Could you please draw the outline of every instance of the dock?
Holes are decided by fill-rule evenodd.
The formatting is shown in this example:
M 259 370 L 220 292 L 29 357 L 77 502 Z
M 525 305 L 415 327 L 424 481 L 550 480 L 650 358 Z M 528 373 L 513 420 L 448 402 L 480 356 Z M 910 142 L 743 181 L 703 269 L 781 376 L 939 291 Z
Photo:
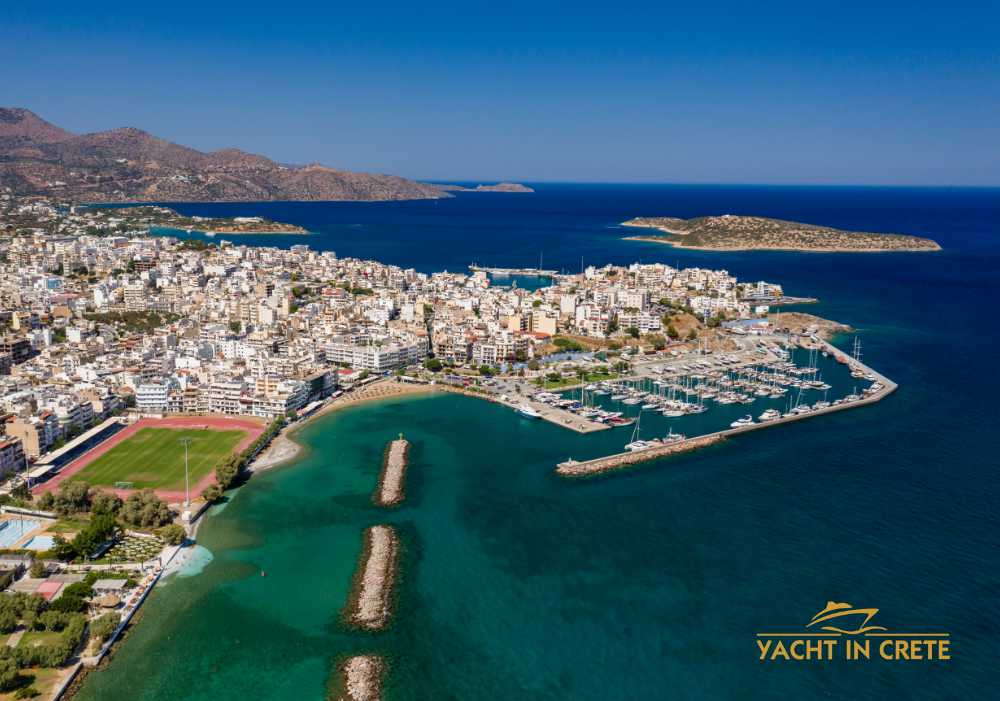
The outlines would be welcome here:
M 469 270 L 475 272 L 484 272 L 499 276 L 512 276 L 516 275 L 546 277 L 553 277 L 559 273 L 555 270 L 536 268 L 509 268 L 480 266 L 473 264 L 469 264 Z
M 404 488 L 406 471 L 408 463 L 409 442 L 400 434 L 399 438 L 390 442 L 384 452 L 383 464 L 377 488 L 372 500 L 376 505 L 386 507 L 398 506 L 405 499 L 405 492 Z
M 350 625 L 372 631 L 385 629 L 392 615 L 393 591 L 399 562 L 399 539 L 393 527 L 386 525 L 375 525 L 364 531 L 364 544 L 345 613 L 345 619 Z
M 780 418 L 737 428 L 731 428 L 641 450 L 614 454 L 586 461 L 569 460 L 558 464 L 555 471 L 562 476 L 571 477 L 589 476 L 617 470 L 633 465 L 684 452 L 688 452 L 712 445 L 736 435 L 841 411 L 866 406 L 880 401 L 898 389 L 898 384 L 859 361 L 851 359 L 849 364 L 872 374 L 883 387 L 878 391 L 864 396 L 857 400 L 814 410 L 807 413 L 784 416 Z M 818 344 L 833 355 L 840 356 L 846 355 L 828 342 L 820 340 Z
M 610 425 L 590 420 L 567 410 L 552 406 L 524 397 L 520 397 L 515 399 L 498 397 L 494 400 L 517 411 L 521 406 L 527 406 L 538 412 L 540 419 L 548 421 L 558 426 L 572 430 L 578 433 L 585 434 L 611 429 Z

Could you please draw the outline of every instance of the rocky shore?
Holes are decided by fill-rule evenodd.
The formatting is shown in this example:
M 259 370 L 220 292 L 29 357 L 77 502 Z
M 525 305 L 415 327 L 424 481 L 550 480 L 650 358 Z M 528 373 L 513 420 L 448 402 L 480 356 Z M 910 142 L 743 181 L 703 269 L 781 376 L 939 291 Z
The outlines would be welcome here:
M 390 442 L 385 451 L 382 470 L 376 492 L 373 499 L 376 505 L 387 507 L 397 506 L 405 499 L 404 489 L 405 475 L 408 463 L 409 442 L 404 439 L 401 434 L 399 439 Z
M 336 701 L 379 701 L 381 695 L 382 675 L 384 668 L 384 662 L 380 656 L 372 655 L 361 655 L 351 657 L 344 662 L 340 669 L 342 690 Z
M 399 556 L 399 539 L 394 529 L 387 525 L 376 525 L 367 529 L 364 534 L 364 542 L 358 568 L 345 613 L 348 624 L 367 630 L 380 630 L 386 627 L 392 615 L 392 598 Z

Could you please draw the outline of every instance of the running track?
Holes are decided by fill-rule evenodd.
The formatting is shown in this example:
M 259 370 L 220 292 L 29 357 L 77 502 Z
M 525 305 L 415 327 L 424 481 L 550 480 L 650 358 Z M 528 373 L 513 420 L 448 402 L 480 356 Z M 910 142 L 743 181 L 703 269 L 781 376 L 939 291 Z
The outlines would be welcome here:
M 68 464 L 49 480 L 33 489 L 33 494 L 38 495 L 48 491 L 55 491 L 61 483 L 76 474 L 85 467 L 123 441 L 128 439 L 144 428 L 207 428 L 221 430 L 243 430 L 247 432 L 246 438 L 236 446 L 236 452 L 241 452 L 251 445 L 265 430 L 266 425 L 263 420 L 246 417 L 186 416 L 160 419 L 143 418 L 121 430 L 110 438 Z M 158 490 L 154 492 L 166 502 L 182 502 L 185 495 L 183 490 Z M 214 470 L 200 480 L 197 484 L 191 486 L 191 493 L 194 498 L 209 485 L 215 482 Z M 123 499 L 138 489 L 115 489 L 101 486 L 96 488 L 105 491 L 111 491 Z

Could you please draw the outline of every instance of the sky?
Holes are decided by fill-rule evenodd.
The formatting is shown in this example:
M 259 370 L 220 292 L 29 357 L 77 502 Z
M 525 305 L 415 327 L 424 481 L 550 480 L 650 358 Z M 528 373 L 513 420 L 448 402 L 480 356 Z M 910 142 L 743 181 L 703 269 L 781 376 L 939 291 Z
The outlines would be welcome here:
M 536 2 L 324 3 L 321 8 L 295 3 L 133 3 L 4 3 L 0 10 L 0 106 L 20 106 L 76 133 L 131 125 L 203 151 L 236 146 L 287 163 L 319 162 L 336 167 L 432 180 L 709 183 L 1000 185 L 1000 2 L 762 2 L 550 3 Z

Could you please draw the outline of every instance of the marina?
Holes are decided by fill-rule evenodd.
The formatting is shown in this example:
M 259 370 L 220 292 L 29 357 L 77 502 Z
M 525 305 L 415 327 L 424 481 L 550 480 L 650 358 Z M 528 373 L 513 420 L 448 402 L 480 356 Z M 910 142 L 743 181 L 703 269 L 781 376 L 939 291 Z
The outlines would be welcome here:
M 818 379 L 802 380 L 791 379 L 794 375 L 810 377 L 816 373 L 814 364 L 799 369 L 788 361 L 771 361 L 766 367 L 788 371 L 791 375 L 768 374 L 754 370 L 757 381 L 752 383 L 720 379 L 706 390 L 703 385 L 697 388 L 698 404 L 672 399 L 661 412 L 666 416 L 679 417 L 689 413 L 701 413 L 708 393 L 719 402 L 749 404 L 760 398 L 780 399 L 787 393 L 779 390 L 794 386 L 800 390 L 794 400 L 789 398 L 784 413 L 773 407 L 765 409 L 757 417 L 747 414 L 730 422 L 729 427 L 689 438 L 671 431 L 664 437 L 642 442 L 638 431 L 640 416 L 635 417 L 635 429 L 623 452 L 585 461 L 567 460 L 556 465 L 556 473 L 569 477 L 594 475 L 716 444 L 729 437 L 763 428 L 868 405 L 880 401 L 897 389 L 896 383 L 860 362 L 860 345 L 856 341 L 851 358 L 828 342 L 816 339 L 808 350 L 812 362 L 817 352 L 849 368 L 851 377 L 872 382 L 868 387 L 832 401 L 826 400 L 826 391 L 832 388 Z M 823 391 L 823 399 L 811 403 L 802 399 L 802 388 Z M 744 391 L 740 393 L 729 390 L 722 394 L 715 393 L 715 386 L 730 386 L 735 385 Z M 620 400 L 624 402 L 637 397 L 627 391 Z M 649 403 L 642 407 L 659 408 L 661 404 Z
M 547 269 L 526 267 L 522 268 L 514 268 L 479 266 L 471 263 L 468 267 L 471 272 L 484 272 L 498 276 L 523 276 L 554 277 L 559 271 Z

